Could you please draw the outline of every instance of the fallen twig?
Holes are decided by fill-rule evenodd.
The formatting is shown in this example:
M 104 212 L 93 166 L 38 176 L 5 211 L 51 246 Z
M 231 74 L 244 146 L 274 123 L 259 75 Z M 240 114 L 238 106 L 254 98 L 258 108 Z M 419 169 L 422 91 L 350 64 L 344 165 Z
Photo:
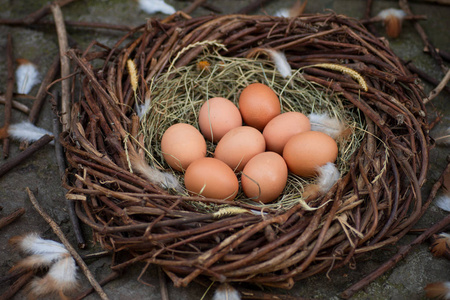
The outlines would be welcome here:
M 418 22 L 414 22 L 414 26 L 416 30 L 420 36 L 426 48 L 430 51 L 431 55 L 441 68 L 443 72 L 443 73 L 447 73 L 448 69 L 443 62 L 441 56 L 437 53 L 436 49 L 429 39 L 422 26 Z M 413 15 L 413 14 L 410 8 L 407 0 L 399 0 L 399 5 L 403 11 L 405 11 L 409 16 Z
M 26 114 L 28 114 L 30 113 L 30 109 L 25 105 L 20 102 L 13 100 L 12 103 L 12 108 L 14 108 Z M 6 100 L 5 96 L 1 95 L 0 96 L 0 104 L 6 104 Z
M 264 5 L 268 3 L 273 0 L 255 0 L 246 6 L 240 9 L 237 13 L 238 14 L 248 14 L 260 8 Z
M 160 286 L 161 296 L 161 300 L 168 300 L 170 299 L 169 296 L 166 281 L 165 274 L 162 270 L 161 267 L 158 267 L 158 273 Z
M 71 255 L 76 261 L 91 284 L 102 300 L 103 299 L 109 299 L 108 297 L 94 277 L 85 263 L 81 257 L 69 242 L 60 228 L 42 208 L 37 201 L 34 195 L 31 190 L 27 187 L 26 189 L 30 200 L 34 207 L 44 220 L 49 224 L 53 231 L 64 245 Z
M 390 259 L 374 271 L 344 291 L 341 295 L 342 298 L 348 299 L 357 292 L 377 278 L 379 277 L 392 268 L 411 251 L 413 247 L 422 243 L 436 233 L 447 227 L 450 223 L 450 213 L 447 216 L 417 237 L 414 241 L 407 245 L 401 247 L 397 253 Z M 449 163 L 438 180 L 433 186 L 426 202 L 422 208 L 420 213 L 424 212 L 435 197 L 437 192 L 443 184 L 444 179 L 450 172 L 450 163 Z
M 53 62 L 47 72 L 44 78 L 36 95 L 36 99 L 33 103 L 29 116 L 29 120 L 32 124 L 36 124 L 41 109 L 44 103 L 46 97 L 47 87 L 53 80 L 57 74 L 60 63 L 60 59 L 59 55 L 56 55 Z
M 101 280 L 99 284 L 102 286 L 103 286 L 119 277 L 121 274 L 121 272 L 112 271 L 108 276 Z M 92 287 L 87 289 L 73 299 L 78 300 L 79 300 L 83 299 L 93 292 L 94 292 L 94 289 Z
M 34 275 L 34 271 L 27 271 L 29 272 L 25 273 L 18 278 L 9 288 L 6 292 L 1 295 L 0 296 L 0 300 L 5 300 L 10 299 L 26 284 L 32 279 Z
M 1 177 L 8 172 L 13 168 L 18 165 L 22 162 L 27 158 L 33 154 L 38 150 L 53 140 L 53 137 L 49 135 L 45 135 L 37 141 L 35 142 L 29 147 L 22 152 L 21 152 L 15 157 L 7 161 L 7 162 L 0 166 L 0 177 Z
M 50 7 L 55 4 L 59 6 L 60 7 L 62 7 L 75 1 L 76 0 L 58 0 L 44 6 L 38 10 L 30 14 L 23 18 L 24 23 L 29 25 L 35 23 L 50 13 Z
M 408 69 L 409 70 L 413 73 L 417 74 L 419 77 L 431 84 L 435 86 L 436 86 L 440 83 L 439 82 L 438 80 L 419 69 L 414 65 L 410 62 L 406 62 L 402 61 L 403 65 L 404 63 Z M 446 86 L 445 85 L 443 89 L 447 92 L 450 93 L 450 88 Z
M 65 20 L 64 22 L 66 26 L 71 27 L 77 27 L 86 28 L 93 29 L 91 28 L 102 29 L 114 30 L 121 31 L 130 31 L 133 27 L 126 25 L 112 24 L 97 22 L 76 21 L 70 20 Z M 22 19 L 0 19 L 0 24 L 4 25 L 15 26 L 28 26 L 31 25 L 27 23 Z M 33 23 L 33 25 L 50 26 L 55 26 L 55 22 L 51 20 L 40 20 Z
M 22 207 L 14 211 L 10 214 L 0 219 L 0 229 L 8 225 L 20 217 L 25 213 L 25 209 Z
M 15 79 L 14 78 L 14 66 L 13 49 L 13 45 L 12 38 L 11 34 L 8 34 L 7 39 L 6 57 L 7 65 L 7 71 L 8 73 L 5 100 L 4 121 L 4 125 L 3 127 L 7 129 L 9 127 L 11 120 L 12 104 L 12 100 L 14 88 Z M 9 147 L 10 141 L 7 137 L 3 139 L 3 158 L 7 158 L 9 155 Z
M 64 131 L 68 130 L 70 122 L 70 80 L 65 77 L 68 77 L 70 73 L 70 63 L 69 58 L 65 55 L 69 48 L 67 36 L 63 16 L 60 7 L 56 4 L 52 4 L 51 8 L 55 22 L 56 29 L 58 37 L 59 48 L 61 65 L 61 78 L 66 78 L 61 83 L 61 110 L 63 130 Z
M 191 13 L 205 2 L 207 1 L 205 0 L 195 0 L 194 2 L 189 5 L 189 6 L 182 10 L 187 14 L 191 14 Z
M 426 99 L 424 99 L 424 102 L 425 104 L 432 100 L 439 95 L 439 94 L 446 86 L 450 79 L 450 70 L 449 70 L 439 84 L 438 84 L 436 88 L 431 91 Z

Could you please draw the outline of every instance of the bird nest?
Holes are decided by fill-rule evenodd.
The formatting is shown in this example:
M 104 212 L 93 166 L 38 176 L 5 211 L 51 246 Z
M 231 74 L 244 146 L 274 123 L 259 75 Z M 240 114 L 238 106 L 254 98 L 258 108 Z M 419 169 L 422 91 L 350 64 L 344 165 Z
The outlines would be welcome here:
M 317 273 L 349 264 L 355 256 L 394 243 L 407 232 L 421 216 L 423 203 L 420 189 L 425 180 L 428 166 L 428 139 L 425 107 L 422 101 L 422 91 L 417 82 L 383 40 L 375 37 L 353 19 L 329 13 L 325 15 L 306 15 L 290 19 L 266 16 L 227 15 L 192 18 L 176 14 L 163 21 L 153 19 L 129 32 L 111 48 L 93 43 L 102 49 L 91 47 L 82 54 L 71 49 L 68 54 L 78 71 L 72 85 L 81 91 L 73 97 L 69 130 L 61 138 L 70 167 L 64 184 L 69 191 L 67 197 L 75 201 L 76 212 L 81 221 L 92 228 L 94 237 L 104 248 L 123 254 L 119 267 L 138 262 L 160 265 L 177 286 L 185 286 L 201 275 L 220 281 L 237 281 L 289 288 L 297 281 Z M 239 199 L 232 201 L 190 196 L 183 190 L 170 189 L 166 178 L 180 179 L 180 175 L 168 176 L 171 172 L 158 153 L 157 141 L 148 141 L 148 132 L 160 126 L 158 119 L 147 121 L 153 115 L 170 116 L 168 124 L 176 122 L 179 114 L 167 111 L 169 103 L 157 106 L 168 99 L 178 107 L 187 107 L 213 91 L 192 83 L 194 79 L 212 75 L 216 63 L 246 65 L 250 56 L 257 64 L 261 78 L 247 76 L 248 83 L 259 81 L 270 83 L 279 96 L 286 99 L 285 110 L 300 110 L 305 114 L 330 106 L 328 112 L 352 125 L 355 143 L 345 149 L 352 149 L 339 154 L 341 177 L 327 193 L 303 200 L 300 188 L 294 189 L 302 180 L 292 181 L 287 204 L 282 202 L 286 195 L 281 195 L 278 202 L 267 206 Z M 287 78 L 279 76 L 263 51 L 268 48 L 283 52 L 294 72 Z M 245 86 L 241 81 L 215 92 L 238 94 Z M 188 105 L 185 97 L 157 96 L 169 87 L 180 95 L 190 93 Z M 314 97 L 296 96 L 304 89 L 316 91 Z M 298 108 L 294 103 L 300 100 L 311 102 Z M 210 69 L 193 67 L 205 61 Z M 213 83 L 220 86 L 222 80 Z

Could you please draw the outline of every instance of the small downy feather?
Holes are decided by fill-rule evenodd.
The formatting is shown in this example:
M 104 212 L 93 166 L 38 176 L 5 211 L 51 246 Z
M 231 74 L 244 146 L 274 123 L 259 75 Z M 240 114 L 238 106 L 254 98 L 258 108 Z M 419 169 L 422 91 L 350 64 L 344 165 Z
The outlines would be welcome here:
M 25 59 L 17 59 L 18 66 L 15 73 L 17 88 L 18 93 L 23 94 L 28 94 L 31 90 L 33 86 L 40 82 L 40 75 L 35 65 L 29 61 Z
M 450 282 L 446 281 L 448 282 L 438 282 L 427 284 L 425 288 L 424 289 L 426 292 L 426 297 L 428 298 L 437 299 L 441 299 L 446 300 L 450 299 Z
M 42 267 L 49 266 L 54 262 L 70 255 L 69 253 L 62 243 L 55 242 L 57 241 L 43 239 L 38 235 L 34 233 L 31 233 L 26 235 L 13 237 L 8 242 L 23 251 L 23 252 L 31 255 L 23 259 L 13 266 L 13 267 L 10 271 L 21 269 L 34 269 Z
M 343 138 L 350 134 L 352 130 L 342 122 L 336 118 L 331 118 L 328 114 L 324 113 L 320 114 L 315 113 L 311 113 L 308 117 L 310 121 L 311 125 L 311 131 L 319 131 L 327 134 L 334 139 Z
M 305 0 L 302 4 L 302 1 L 298 0 L 297 0 L 294 4 L 290 9 L 286 8 L 282 8 L 277 11 L 274 16 L 281 17 L 289 18 L 290 17 L 295 17 L 299 16 L 304 13 L 305 8 L 307 3 L 307 0 Z
M 139 105 L 139 104 L 136 103 L 136 113 L 141 121 L 142 120 L 145 116 L 150 107 L 150 97 L 146 97 L 144 103 Z
M 214 294 L 213 299 L 214 300 L 240 300 L 241 298 L 237 290 L 235 289 L 230 285 L 226 283 L 222 283 L 217 289 Z
M 403 20 L 406 15 L 406 14 L 403 10 L 399 9 L 392 8 L 388 8 L 379 12 L 378 15 L 383 21 L 385 26 L 387 35 L 392 38 L 394 38 L 398 37 L 401 31 L 402 24 Z
M 322 195 L 328 192 L 334 184 L 338 181 L 340 177 L 340 173 L 334 163 L 328 163 L 318 168 L 318 175 L 316 183 L 310 184 L 306 186 L 302 195 L 303 198 L 315 197 L 319 195 Z
M 163 188 L 168 189 L 173 189 L 181 193 L 182 188 L 177 178 L 171 173 L 167 172 L 163 172 L 149 166 L 147 162 L 142 158 L 138 155 L 130 156 L 131 165 L 134 171 L 144 176 L 151 182 L 158 185 Z
M 172 14 L 176 12 L 175 8 L 168 4 L 163 1 L 165 0 L 138 0 L 140 8 L 144 11 L 149 14 L 153 14 L 159 12 L 163 13 L 164 14 Z
M 77 267 L 74 259 L 70 256 L 60 260 L 53 264 L 45 276 L 41 278 L 36 278 L 30 282 L 28 288 L 29 296 L 40 299 L 44 296 L 52 294 L 59 294 L 61 299 L 70 299 L 65 294 L 72 292 L 78 287 L 77 274 Z
M 15 139 L 20 141 L 24 141 L 33 142 L 38 140 L 42 137 L 47 134 L 48 135 L 53 136 L 53 133 L 42 128 L 36 126 L 28 121 L 24 121 L 16 124 L 11 124 L 8 128 L 8 134 L 10 138 Z M 53 140 L 50 144 L 54 144 Z
M 340 173 L 334 163 L 327 162 L 325 165 L 318 168 L 318 172 L 319 174 L 317 182 L 318 185 L 321 193 L 325 193 L 329 191 L 334 184 L 338 181 L 340 177 Z
M 285 78 L 291 76 L 292 72 L 292 70 L 288 62 L 284 53 L 273 49 L 265 49 L 270 56 L 273 61 L 275 65 L 277 70 L 279 71 L 283 78 Z
M 436 200 L 435 204 L 440 208 L 445 211 L 450 212 L 450 192 L 446 192 L 448 193 L 442 195 L 438 198 Z
M 434 241 L 431 246 L 431 251 L 433 255 L 437 257 L 441 257 L 444 256 L 445 252 L 449 250 L 450 250 L 450 234 L 445 233 L 441 233 L 434 236 Z

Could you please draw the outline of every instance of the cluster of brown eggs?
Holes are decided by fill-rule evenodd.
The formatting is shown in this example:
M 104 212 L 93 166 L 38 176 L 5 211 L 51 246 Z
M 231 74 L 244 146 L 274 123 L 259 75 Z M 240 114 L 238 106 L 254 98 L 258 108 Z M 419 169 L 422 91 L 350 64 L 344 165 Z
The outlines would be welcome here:
M 239 181 L 236 174 L 240 174 L 242 190 L 247 197 L 258 202 L 267 203 L 277 199 L 285 188 L 289 171 L 299 176 L 310 177 L 315 175 L 318 167 L 337 160 L 338 148 L 335 140 L 323 132 L 311 131 L 309 118 L 299 112 L 288 112 L 282 113 L 279 98 L 271 88 L 261 83 L 253 83 L 245 88 L 239 96 L 239 108 L 230 100 L 219 97 L 208 99 L 202 106 L 199 112 L 198 122 L 200 131 L 193 126 L 185 123 L 174 124 L 165 131 L 161 141 L 161 148 L 165 161 L 175 170 L 184 172 L 185 187 L 190 193 L 211 198 L 233 200 L 239 191 Z M 216 144 L 213 157 L 207 157 L 206 139 Z

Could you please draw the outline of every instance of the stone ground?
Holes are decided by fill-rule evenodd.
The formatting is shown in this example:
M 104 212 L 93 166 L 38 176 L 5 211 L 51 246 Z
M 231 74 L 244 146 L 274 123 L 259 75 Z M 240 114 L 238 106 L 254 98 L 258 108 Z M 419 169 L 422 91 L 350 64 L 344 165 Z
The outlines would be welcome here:
M 0 179 L 0 218 L 20 207 L 25 207 L 26 213 L 16 222 L 0 230 L 0 276 L 6 274 L 8 269 L 22 257 L 6 244 L 10 237 L 32 231 L 40 232 L 44 238 L 57 239 L 53 232 L 32 207 L 25 191 L 26 186 L 33 191 L 44 208 L 61 227 L 72 243 L 76 243 L 70 227 L 64 201 L 65 192 L 58 179 L 58 171 L 52 146 L 47 146 Z M 450 280 L 450 261 L 432 257 L 426 243 L 417 247 L 393 269 L 354 296 L 353 299 L 424 299 L 423 287 L 430 282 Z M 286 291 L 268 289 L 264 291 L 320 299 L 338 299 L 341 292 L 388 259 L 396 252 L 398 245 L 370 253 L 358 261 L 354 270 L 344 268 L 331 272 L 328 277 L 321 274 L 297 283 L 292 290 Z M 0 93 L 4 95 L 6 88 L 6 33 L 11 33 L 14 40 L 14 56 L 26 58 L 35 63 L 44 75 L 58 49 L 56 34 L 52 27 L 35 26 L 31 28 L 0 26 Z M 104 22 L 131 25 L 141 24 L 150 16 L 139 10 L 136 1 L 79 0 L 62 9 L 66 19 Z M 142 278 L 146 285 L 136 281 L 143 265 L 137 265 L 120 278 L 105 286 L 105 292 L 113 299 L 161 299 L 157 271 L 151 266 Z M 450 37 L 447 32 L 450 25 L 450 7 L 423 1 L 411 1 L 412 10 L 417 14 L 426 14 L 429 20 L 420 22 L 437 48 L 450 50 Z M 405 60 L 411 60 L 420 68 L 436 78 L 442 78 L 443 74 L 433 61 L 423 53 L 423 45 L 412 25 L 406 22 L 401 38 L 389 41 L 397 54 Z M 365 1 L 357 0 L 320 0 L 310 1 L 305 12 L 318 13 L 330 10 L 357 18 L 362 18 Z M 101 30 L 72 29 L 67 31 L 82 49 L 94 40 L 111 46 L 122 34 Z M 0 0 L 0 18 L 12 18 L 21 17 L 38 9 L 48 1 Z M 430 168 L 427 182 L 423 189 L 423 197 L 427 196 L 431 186 L 438 177 L 446 164 L 445 159 L 450 149 L 437 147 L 431 151 Z M 207 292 L 207 283 L 193 283 L 187 288 L 175 288 L 168 282 L 170 299 L 210 299 L 213 293 Z M 449 95 L 444 93 L 427 107 L 431 119 L 439 112 L 444 118 L 430 134 L 436 135 L 450 125 Z M 446 215 L 432 204 L 427 213 L 417 224 L 416 228 L 428 228 Z M 94 261 L 86 261 L 97 279 L 101 279 L 109 273 L 110 258 L 104 258 Z M 250 1 L 226 1 L 210 0 L 209 2 L 219 7 L 226 13 L 232 13 Z M 40 116 L 38 126 L 51 130 L 52 113 L 49 104 L 46 104 Z M 273 14 L 279 7 L 289 7 L 294 1 L 275 1 L 256 13 L 262 14 Z M 397 7 L 397 1 L 375 1 L 374 12 L 389 7 Z M 187 6 L 188 2 L 166 0 L 178 10 Z M 26 119 L 24 114 L 14 111 L 12 117 L 13 123 Z M 19 153 L 18 142 L 12 142 L 10 158 Z M 88 242 L 88 250 L 80 251 L 83 255 L 100 250 Z M 410 242 L 415 236 L 410 234 L 400 241 L 399 245 Z M 81 275 L 83 289 L 89 286 L 87 280 Z M 19 292 L 14 299 L 25 299 L 24 292 Z M 206 10 L 198 9 L 193 15 L 206 14 Z M 0 121 L 2 123 L 4 105 L 0 105 Z M 94 293 L 86 299 L 99 299 Z M 20 99 L 24 103 L 31 106 L 30 100 Z M 0 286 L 0 294 L 6 290 L 6 286 Z M 85 236 L 89 238 L 89 230 L 85 228 Z M 38 92 L 36 87 L 31 94 Z M 427 92 L 432 87 L 426 86 Z

